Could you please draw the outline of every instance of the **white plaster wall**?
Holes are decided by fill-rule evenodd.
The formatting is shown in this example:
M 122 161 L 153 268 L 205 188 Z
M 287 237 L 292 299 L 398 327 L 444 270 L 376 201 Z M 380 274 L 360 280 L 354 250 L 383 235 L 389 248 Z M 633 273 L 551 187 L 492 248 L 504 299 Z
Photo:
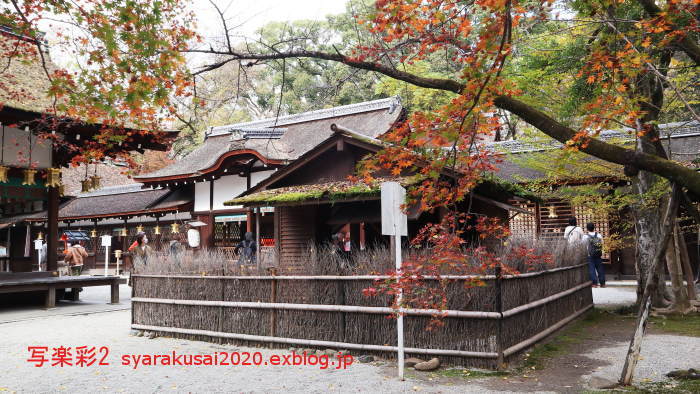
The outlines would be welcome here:
M 224 202 L 234 198 L 242 193 L 246 190 L 246 178 L 238 175 L 230 175 L 219 178 L 214 181 L 214 191 L 213 206 L 214 210 L 240 208 L 243 206 L 224 206 Z M 205 182 L 200 182 L 195 184 L 195 201 L 194 208 L 195 212 L 208 211 L 210 208 L 209 204 L 210 200 L 210 181 Z M 271 170 L 269 171 L 256 172 L 251 174 L 251 186 L 254 186 L 267 178 L 276 171 Z
M 245 191 L 247 182 L 246 178 L 238 175 L 231 175 L 222 177 L 214 181 L 214 210 L 239 208 L 235 206 L 225 206 L 223 203 L 236 197 Z
M 210 186 L 209 182 L 200 182 L 195 184 L 195 196 L 194 211 L 198 212 L 203 211 L 208 211 L 210 208 Z
M 267 171 L 255 172 L 251 174 L 251 187 L 255 186 L 256 185 L 262 181 L 266 179 L 276 171 L 274 170 L 271 170 Z

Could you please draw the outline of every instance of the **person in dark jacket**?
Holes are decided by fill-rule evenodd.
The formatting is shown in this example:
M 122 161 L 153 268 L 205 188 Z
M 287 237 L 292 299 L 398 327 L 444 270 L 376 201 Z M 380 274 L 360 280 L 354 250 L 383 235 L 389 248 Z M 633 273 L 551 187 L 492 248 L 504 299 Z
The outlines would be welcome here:
M 244 238 L 236 247 L 235 252 L 240 254 L 239 261 L 239 265 L 253 264 L 256 262 L 256 258 L 257 246 L 253 236 L 252 232 L 246 232 Z

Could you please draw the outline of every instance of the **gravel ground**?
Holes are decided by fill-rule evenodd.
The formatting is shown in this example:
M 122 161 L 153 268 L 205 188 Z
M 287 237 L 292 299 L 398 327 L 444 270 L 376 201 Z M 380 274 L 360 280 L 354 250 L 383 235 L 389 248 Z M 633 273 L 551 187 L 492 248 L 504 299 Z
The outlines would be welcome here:
M 47 311 L 39 307 L 0 311 L 0 391 L 35 392 L 210 392 L 326 392 L 330 391 L 349 392 L 518 392 L 575 391 L 587 387 L 603 387 L 617 380 L 626 352 L 632 321 L 617 321 L 620 327 L 607 329 L 593 340 L 586 340 L 570 355 L 562 355 L 553 360 L 554 366 L 541 371 L 535 379 L 516 376 L 466 381 L 460 378 L 448 378 L 442 375 L 411 372 L 412 378 L 402 382 L 397 379 L 392 363 L 353 364 L 346 369 L 320 369 L 314 366 L 220 366 L 216 367 L 178 366 L 142 366 L 136 368 L 121 365 L 123 355 L 166 354 L 176 351 L 180 354 L 212 354 L 216 352 L 261 352 L 264 360 L 273 354 L 286 355 L 288 351 L 250 348 L 166 338 L 149 339 L 129 335 L 130 314 L 129 287 L 122 286 L 122 305 L 109 306 L 104 303 L 108 296 L 107 288 L 86 288 L 79 303 L 62 303 L 59 308 Z M 644 380 L 661 381 L 670 370 L 700 366 L 700 338 L 658 334 L 645 336 L 635 378 L 637 382 Z M 108 366 L 72 367 L 45 366 L 38 368 L 27 362 L 29 355 L 27 346 L 74 347 L 83 346 L 109 347 Z M 609 287 L 602 289 L 593 289 L 594 302 L 599 306 L 622 305 L 634 302 L 634 287 Z M 582 370 L 573 364 L 574 371 L 565 374 L 556 368 L 566 364 L 566 359 L 583 361 L 592 367 Z
M 438 384 L 415 380 L 399 381 L 386 366 L 356 363 L 345 369 L 322 369 L 310 366 L 247 366 L 243 367 L 143 366 L 136 369 L 121 365 L 122 356 L 129 354 L 162 354 L 174 351 L 184 354 L 212 354 L 217 351 L 259 351 L 266 357 L 275 354 L 288 354 L 283 350 L 255 349 L 167 338 L 148 339 L 129 335 L 130 310 L 82 315 L 50 316 L 41 320 L 36 319 L 0 324 L 0 362 L 3 372 L 0 376 L 0 390 L 23 392 L 124 392 L 135 393 L 158 392 L 271 392 L 275 391 L 300 392 L 326 392 L 330 391 L 351 392 L 401 392 L 410 391 L 433 392 L 489 392 L 480 386 L 447 382 Z M 110 351 L 106 359 L 110 366 L 72 367 L 35 367 L 26 361 L 29 357 L 28 346 L 41 346 L 56 347 L 61 346 L 108 346 Z
M 654 382 L 667 380 L 665 374 L 673 370 L 695 368 L 700 367 L 700 337 L 691 337 L 666 334 L 662 335 L 645 335 L 642 344 L 641 357 L 635 370 L 634 381 L 639 382 L 653 381 Z M 590 374 L 583 376 L 582 380 L 594 387 L 601 387 L 616 382 L 619 378 L 623 367 L 629 344 L 628 342 L 624 342 L 596 349 L 586 355 L 587 357 L 605 362 L 607 365 Z
M 605 307 L 631 305 L 634 304 L 636 300 L 636 286 L 629 286 L 617 287 L 609 286 L 604 288 L 592 288 L 593 297 L 593 301 L 596 306 L 601 306 Z

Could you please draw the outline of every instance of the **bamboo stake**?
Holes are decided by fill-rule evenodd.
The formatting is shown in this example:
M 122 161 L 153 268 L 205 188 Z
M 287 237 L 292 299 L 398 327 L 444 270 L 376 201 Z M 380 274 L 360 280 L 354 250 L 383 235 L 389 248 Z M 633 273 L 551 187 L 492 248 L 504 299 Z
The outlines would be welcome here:
M 140 274 L 137 276 L 153 278 L 171 278 L 175 277 L 179 279 L 218 279 L 241 280 L 343 280 L 377 280 L 394 279 L 394 276 L 388 275 L 356 275 L 352 276 L 330 275 L 281 275 L 273 277 L 271 276 L 240 276 L 194 275 L 176 275 L 154 274 Z M 503 275 L 501 279 L 516 279 L 527 278 L 549 274 L 561 271 L 577 269 L 588 264 L 586 263 L 572 266 L 562 267 L 541 271 L 516 275 Z M 440 277 L 432 276 L 426 276 L 419 278 L 425 280 L 470 280 L 474 279 L 485 280 L 495 280 L 495 275 L 445 275 Z
M 391 314 L 396 313 L 395 309 L 388 307 L 374 307 L 320 304 L 269 303 L 259 302 L 210 301 L 202 300 L 186 300 L 134 297 L 132 302 L 178 305 L 203 306 L 215 306 L 239 308 L 264 309 L 297 310 L 308 311 L 331 312 L 342 312 L 376 314 Z M 458 311 L 450 310 L 444 311 L 432 309 L 401 309 L 401 313 L 406 315 L 427 316 L 440 315 L 450 317 L 492 319 L 496 319 L 500 318 L 500 313 L 494 312 L 462 311 Z
M 637 319 L 635 332 L 631 340 L 620 380 L 620 384 L 627 385 L 631 383 L 641 349 L 641 341 L 647 325 L 652 301 L 652 295 L 658 285 L 659 277 L 657 270 L 664 255 L 672 233 L 671 229 L 675 221 L 678 205 L 678 197 L 680 193 L 680 187 L 674 183 L 672 189 L 671 196 L 669 199 L 663 226 L 662 235 L 658 248 L 655 254 L 653 263 L 648 272 L 646 284 L 643 293 Z
M 233 333 L 225 333 L 213 331 L 193 329 L 189 329 L 155 326 L 148 325 L 132 324 L 133 329 L 192 335 L 199 335 L 250 341 L 257 341 L 309 346 L 328 347 L 346 349 L 397 352 L 399 348 L 395 346 L 358 344 L 328 341 L 275 337 Z M 491 352 L 475 352 L 458 350 L 436 349 L 405 348 L 405 352 L 413 354 L 422 354 L 481 358 L 497 358 L 497 353 Z
M 503 352 L 505 357 L 508 357 L 518 352 L 531 346 L 540 340 L 544 338 L 562 327 L 573 320 L 593 307 L 593 305 L 591 304 L 582 309 L 573 313 L 573 314 L 555 324 L 532 337 L 525 340 L 515 345 L 508 348 Z

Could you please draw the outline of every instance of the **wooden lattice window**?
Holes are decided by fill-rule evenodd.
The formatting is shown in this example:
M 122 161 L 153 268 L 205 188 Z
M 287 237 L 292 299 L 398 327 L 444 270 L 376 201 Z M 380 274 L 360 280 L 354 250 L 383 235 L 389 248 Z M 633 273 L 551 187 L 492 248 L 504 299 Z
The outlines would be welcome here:
M 214 228 L 214 246 L 234 246 L 239 243 L 242 239 L 241 226 L 239 222 L 216 222 Z
M 534 214 L 526 214 L 515 211 L 510 211 L 509 214 L 510 219 L 509 222 L 509 228 L 513 237 L 520 238 L 537 238 L 537 221 L 535 213 L 535 203 L 527 203 L 512 201 L 511 204 L 519 208 L 526 209 Z

